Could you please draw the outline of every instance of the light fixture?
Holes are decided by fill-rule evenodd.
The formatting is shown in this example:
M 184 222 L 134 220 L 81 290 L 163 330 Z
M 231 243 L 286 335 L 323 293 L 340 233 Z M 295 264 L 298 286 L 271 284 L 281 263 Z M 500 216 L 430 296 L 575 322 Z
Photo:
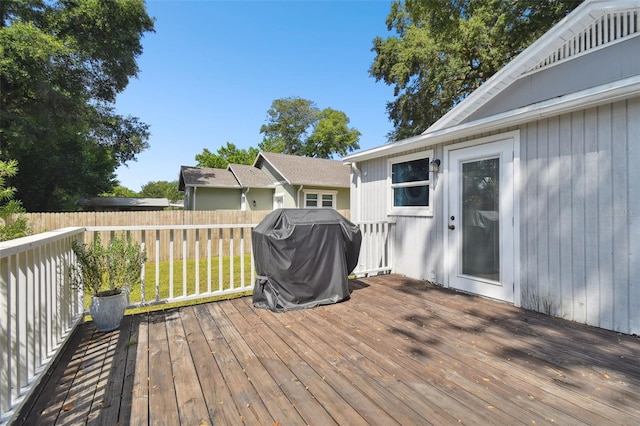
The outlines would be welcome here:
M 256 200 L 253 200 L 252 202 L 254 209 L 256 206 Z
M 430 162 L 430 164 L 429 171 L 432 172 L 436 173 L 440 170 L 439 169 L 441 163 L 441 160 L 439 159 L 435 159 Z

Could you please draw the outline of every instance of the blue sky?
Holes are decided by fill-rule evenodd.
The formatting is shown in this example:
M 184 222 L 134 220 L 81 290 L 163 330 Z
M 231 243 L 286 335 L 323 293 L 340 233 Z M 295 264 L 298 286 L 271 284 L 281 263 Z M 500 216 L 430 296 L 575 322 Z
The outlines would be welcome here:
M 180 165 L 196 165 L 195 156 L 206 148 L 213 153 L 228 141 L 241 148 L 256 147 L 262 139 L 259 129 L 266 122 L 268 109 L 276 98 L 299 97 L 313 101 L 321 109 L 329 107 L 345 112 L 350 119 L 350 125 L 361 132 L 360 147 L 366 149 L 386 143 L 386 135 L 393 129 L 386 113 L 386 103 L 393 100 L 393 89 L 369 76 L 368 71 L 373 61 L 372 41 L 376 36 L 389 37 L 385 22 L 392 1 L 228 1 L 206 0 L 146 0 L 148 13 L 156 18 L 155 33 L 147 34 L 143 40 L 144 53 L 138 58 L 140 73 L 117 99 L 116 108 L 120 114 L 136 116 L 151 126 L 150 148 L 139 155 L 138 160 L 118 169 L 117 178 L 123 186 L 136 191 L 150 181 L 172 181 L 178 179 Z

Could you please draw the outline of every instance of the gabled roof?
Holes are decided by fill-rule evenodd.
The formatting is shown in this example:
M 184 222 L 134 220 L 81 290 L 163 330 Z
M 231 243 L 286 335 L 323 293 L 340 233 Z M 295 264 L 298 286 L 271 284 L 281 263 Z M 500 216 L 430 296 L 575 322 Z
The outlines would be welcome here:
M 526 73 L 548 67 L 568 59 L 619 41 L 624 38 L 637 36 L 639 32 L 638 23 L 638 11 L 640 0 L 586 0 L 547 32 L 461 102 L 426 130 L 424 134 L 459 124 L 516 80 Z M 616 27 L 614 19 L 631 24 Z
M 208 187 L 231 188 L 240 188 L 240 185 L 232 172 L 226 169 L 205 168 L 185 166 L 181 166 L 179 185 L 179 190 L 184 191 L 185 187 Z
M 268 188 L 274 186 L 274 182 L 260 169 L 249 165 L 229 164 L 227 170 L 231 171 L 241 186 L 245 188 Z
M 617 43 L 640 36 L 640 0 L 587 0 L 579 6 L 492 77 L 420 135 L 347 156 L 342 160 L 346 162 L 362 161 L 474 135 L 483 132 L 488 132 L 573 110 L 586 108 L 600 103 L 629 98 L 640 94 L 640 77 L 638 73 L 622 76 L 617 80 L 578 89 L 572 92 L 559 93 L 554 97 L 541 98 L 530 104 L 519 105 L 507 111 L 503 111 L 490 116 L 472 116 L 488 103 L 513 86 L 515 82 L 533 72 L 560 64 Z
M 270 164 L 284 180 L 291 185 L 309 185 L 331 187 L 348 188 L 350 185 L 350 171 L 341 161 L 297 156 L 267 152 L 260 152 L 257 157 L 254 163 L 254 167 L 259 167 L 264 162 Z

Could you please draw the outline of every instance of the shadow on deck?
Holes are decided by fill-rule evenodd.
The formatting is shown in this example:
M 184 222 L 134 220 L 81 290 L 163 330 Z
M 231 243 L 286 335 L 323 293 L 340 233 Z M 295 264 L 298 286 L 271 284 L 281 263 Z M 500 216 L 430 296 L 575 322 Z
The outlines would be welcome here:
M 393 274 L 352 281 L 352 298 L 344 303 L 278 314 L 252 308 L 251 297 L 126 317 L 118 331 L 99 334 L 90 322 L 78 328 L 60 361 L 17 424 L 155 424 L 180 425 L 223 424 L 439 424 L 640 424 L 640 362 L 640 339 L 558 319 L 478 297 L 461 294 Z

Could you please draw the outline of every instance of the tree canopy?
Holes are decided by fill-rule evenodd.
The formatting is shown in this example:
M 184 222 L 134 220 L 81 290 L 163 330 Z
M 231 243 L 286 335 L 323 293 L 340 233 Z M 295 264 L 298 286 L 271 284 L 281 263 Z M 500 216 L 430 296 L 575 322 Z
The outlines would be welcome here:
M 251 147 L 247 150 L 237 148 L 232 142 L 227 142 L 226 144 L 218 149 L 216 154 L 205 148 L 201 154 L 197 154 L 195 158 L 198 167 L 204 167 L 224 169 L 229 164 L 252 164 L 259 152 L 258 149 Z
M 389 31 L 395 30 L 396 35 L 385 39 L 378 37 L 373 40 L 373 50 L 376 56 L 369 70 L 370 75 L 394 87 L 395 100 L 387 103 L 387 113 L 395 128 L 388 136 L 390 141 L 414 136 L 422 132 L 478 87 L 578 5 L 581 1 L 571 0 L 407 0 L 393 2 L 386 23 Z
M 344 155 L 359 148 L 358 140 L 361 134 L 358 130 L 348 127 L 349 119 L 345 113 L 329 108 L 321 110 L 312 101 L 296 97 L 275 99 L 267 113 L 267 123 L 261 126 L 260 131 L 265 136 L 260 148 L 271 148 L 262 150 L 302 156 L 322 158 L 331 158 L 335 155 Z
M 205 148 L 202 153 L 196 155 L 195 159 L 198 167 L 220 168 L 224 169 L 229 164 L 253 164 L 260 151 L 320 158 L 331 158 L 336 155 L 343 156 L 352 151 L 359 149 L 360 131 L 347 127 L 350 120 L 344 112 L 328 108 L 321 110 L 311 101 L 297 97 L 277 99 L 273 101 L 271 107 L 267 112 L 268 118 L 267 123 L 261 126 L 260 132 L 265 135 L 263 141 L 255 148 L 242 149 L 228 141 L 214 153 Z
M 170 182 L 168 181 L 151 181 L 144 185 L 143 186 L 138 196 L 152 198 L 167 198 L 171 202 L 175 202 L 183 199 L 183 194 L 178 189 L 178 180 Z
M 153 19 L 147 15 L 143 0 L 32 0 L 12 1 L 0 0 L 0 160 L 16 159 L 21 166 L 19 173 L 11 181 L 27 211 L 50 211 L 76 209 L 75 203 L 80 198 L 93 196 L 112 189 L 116 183 L 115 171 L 118 166 L 135 159 L 138 154 L 148 147 L 149 127 L 134 117 L 117 115 L 113 107 L 116 97 L 138 73 L 136 59 L 142 52 L 141 39 L 146 32 L 153 31 Z

